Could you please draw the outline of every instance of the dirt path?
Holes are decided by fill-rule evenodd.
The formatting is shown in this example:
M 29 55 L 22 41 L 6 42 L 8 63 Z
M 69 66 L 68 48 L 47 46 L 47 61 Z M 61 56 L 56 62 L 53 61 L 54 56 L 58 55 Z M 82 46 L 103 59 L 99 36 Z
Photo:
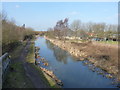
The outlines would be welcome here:
M 30 42 L 29 40 L 26 46 L 26 48 L 25 46 L 21 54 L 21 55 L 18 60 L 18 61 L 22 61 L 23 63 L 23 68 L 24 66 L 26 76 L 30 79 L 33 84 L 34 87 L 37 88 L 47 88 L 48 87 L 44 82 L 40 76 L 38 71 L 31 67 L 30 64 L 25 61 L 25 58 L 27 55 L 30 44 Z

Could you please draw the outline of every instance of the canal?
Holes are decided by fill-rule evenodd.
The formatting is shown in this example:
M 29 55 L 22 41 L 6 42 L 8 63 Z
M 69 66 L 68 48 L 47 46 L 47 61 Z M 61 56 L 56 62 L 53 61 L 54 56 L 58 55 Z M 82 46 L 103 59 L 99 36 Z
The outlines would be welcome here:
M 78 59 L 72 56 L 67 52 L 54 45 L 49 41 L 47 40 L 43 37 L 39 37 L 35 42 L 35 46 L 36 46 L 40 47 L 40 51 L 39 52 L 41 57 L 44 57 L 47 61 L 48 59 L 49 65 L 49 66 L 44 67 L 46 68 L 53 71 L 58 78 L 62 81 L 64 85 L 63 84 L 63 88 L 113 88 L 116 86 L 112 84 L 112 82 L 114 80 L 110 79 L 107 78 L 103 76 L 105 75 L 102 75 L 98 74 L 95 70 L 95 72 L 91 70 L 89 66 L 91 65 L 85 65 L 84 61 L 78 61 Z

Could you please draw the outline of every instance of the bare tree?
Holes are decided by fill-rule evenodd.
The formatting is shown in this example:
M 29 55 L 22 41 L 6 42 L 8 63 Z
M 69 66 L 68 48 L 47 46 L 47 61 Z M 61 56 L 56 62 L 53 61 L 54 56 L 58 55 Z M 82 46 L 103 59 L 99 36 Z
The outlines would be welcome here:
M 55 35 L 60 39 L 64 36 L 66 36 L 67 32 L 68 28 L 69 30 L 68 25 L 68 18 L 65 18 L 63 22 L 63 20 L 59 20 L 56 24 L 56 26 L 54 28 Z
M 72 29 L 75 33 L 76 38 L 77 36 L 78 31 L 81 29 L 81 21 L 80 20 L 77 20 L 73 21 L 70 27 L 71 27 L 71 31 Z
M 3 52 L 3 54 L 5 50 L 6 52 L 7 48 L 10 49 L 11 49 L 16 46 L 17 46 L 18 43 L 20 43 L 20 41 L 24 39 L 26 36 L 26 35 L 29 36 L 30 34 L 30 37 L 33 32 L 33 29 L 27 28 L 22 29 L 24 28 L 19 26 L 18 27 L 15 23 L 15 20 L 11 19 L 13 20 L 8 20 L 7 17 L 7 15 L 4 16 L 4 14 L 2 14 L 2 40 Z

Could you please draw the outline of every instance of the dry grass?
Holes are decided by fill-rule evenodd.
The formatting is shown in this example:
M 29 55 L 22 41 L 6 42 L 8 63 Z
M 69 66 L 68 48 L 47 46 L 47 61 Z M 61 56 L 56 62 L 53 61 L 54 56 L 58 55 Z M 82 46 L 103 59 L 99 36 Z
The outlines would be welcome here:
M 89 41 L 79 43 L 67 40 L 68 41 L 62 41 L 54 39 L 50 40 L 52 39 L 45 38 L 49 40 L 54 44 L 67 51 L 71 53 L 70 54 L 77 57 L 81 59 L 82 58 L 87 59 L 92 62 L 95 66 L 99 67 L 105 71 L 114 75 L 118 75 L 118 45 L 116 44 L 108 44 L 96 42 L 87 42 Z
M 94 62 L 96 66 L 100 67 L 105 70 L 109 72 L 110 73 L 117 74 L 118 72 L 118 45 L 104 44 L 95 42 L 91 43 L 93 42 L 89 43 L 74 44 L 73 46 L 83 52 L 87 55 L 87 59 L 89 57 L 94 59 L 90 59 L 91 62 L 92 60 L 93 64 Z

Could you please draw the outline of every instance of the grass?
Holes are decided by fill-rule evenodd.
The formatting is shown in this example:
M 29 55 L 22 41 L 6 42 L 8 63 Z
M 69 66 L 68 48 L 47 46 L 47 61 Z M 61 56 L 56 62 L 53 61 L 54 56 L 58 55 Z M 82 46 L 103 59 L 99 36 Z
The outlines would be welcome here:
M 107 41 L 98 41 L 99 43 L 112 44 L 118 44 L 120 42 L 116 41 L 112 41 L 111 40 Z M 82 40 L 74 39 L 72 40 L 67 40 L 70 42 L 79 43 L 79 42 L 83 43 L 87 41 L 88 40 Z
M 27 46 L 26 45 L 26 41 L 22 42 L 22 44 L 18 46 L 11 52 L 9 52 L 9 54 L 11 58 L 11 60 L 14 60 L 19 57 L 23 49 L 23 47 Z
M 44 73 L 43 73 L 46 78 L 48 81 L 50 85 L 50 87 L 54 88 L 58 88 L 58 86 L 57 86 L 55 81 L 50 77 L 46 74 Z
M 18 60 L 20 53 L 21 55 L 21 50 L 22 52 L 24 45 L 25 47 L 25 41 L 24 43 L 17 47 L 14 51 L 10 52 L 11 60 L 12 60 L 10 66 L 10 67 L 6 75 L 5 76 L 5 82 L 3 84 L 3 88 L 33 88 L 33 85 L 32 84 L 25 74 L 24 67 L 23 68 L 23 63 L 19 61 L 18 63 L 17 58 Z
M 21 62 L 19 62 L 12 64 L 10 67 L 10 69 L 7 75 L 6 74 L 6 78 L 5 83 L 4 82 L 3 88 L 33 88 L 33 86 L 29 79 L 25 76 L 25 72 Z
M 59 88 L 51 77 L 50 77 L 43 72 L 41 70 L 39 67 L 33 64 L 30 65 L 37 70 L 40 76 L 46 85 L 51 88 Z
M 12 60 L 13 60 L 19 57 L 20 54 L 23 48 L 23 45 L 18 46 L 14 51 L 13 51 L 9 53 L 10 56 Z
M 75 39 L 71 39 L 73 40 L 68 40 L 69 42 L 76 43 L 83 43 L 87 41 L 88 40 L 83 40 Z
M 35 62 L 34 49 L 34 43 L 31 43 L 30 46 L 29 50 L 28 48 L 28 53 L 26 59 L 27 62 L 30 63 L 34 63 Z
M 26 75 L 25 72 L 23 65 L 23 62 L 19 61 L 16 60 L 19 58 L 19 54 L 20 56 L 23 49 L 24 46 L 25 48 L 26 42 L 24 42 L 13 51 L 9 53 L 11 57 L 12 63 L 11 61 L 10 68 L 5 76 L 5 82 L 3 84 L 3 88 L 34 88 L 33 84 L 32 83 Z M 50 77 L 46 75 L 41 71 L 39 67 L 34 64 L 35 60 L 34 51 L 34 44 L 33 41 L 30 45 L 30 47 L 28 51 L 28 53 L 26 59 L 27 62 L 30 63 L 31 67 L 35 68 L 35 70 L 37 70 L 40 76 L 48 87 L 54 88 L 58 88 L 54 82 Z
M 118 41 L 99 41 L 97 42 L 108 44 L 118 44 Z

